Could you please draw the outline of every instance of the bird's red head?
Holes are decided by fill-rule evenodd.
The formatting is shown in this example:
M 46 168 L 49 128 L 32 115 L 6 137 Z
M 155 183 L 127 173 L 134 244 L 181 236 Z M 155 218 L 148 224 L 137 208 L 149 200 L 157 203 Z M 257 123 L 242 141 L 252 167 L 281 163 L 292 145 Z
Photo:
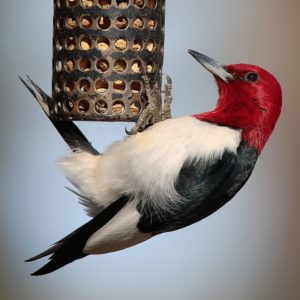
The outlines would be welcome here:
M 194 51 L 189 51 L 197 60 L 215 76 L 219 90 L 219 99 L 216 107 L 213 111 L 196 115 L 196 118 L 223 126 L 227 126 L 242 130 L 242 135 L 245 142 L 254 147 L 261 152 L 274 128 L 281 111 L 282 101 L 282 94 L 280 85 L 274 76 L 265 70 L 255 65 L 239 64 L 225 66 L 214 60 Z

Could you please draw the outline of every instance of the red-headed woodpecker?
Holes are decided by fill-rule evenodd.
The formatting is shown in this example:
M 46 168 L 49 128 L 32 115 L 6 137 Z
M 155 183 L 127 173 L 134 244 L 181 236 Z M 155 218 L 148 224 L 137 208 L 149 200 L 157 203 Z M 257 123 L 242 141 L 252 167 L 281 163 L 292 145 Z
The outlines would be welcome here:
M 50 255 L 50 261 L 32 275 L 42 275 L 53 271 L 75 260 L 91 254 L 102 254 L 123 249 L 140 243 L 158 234 L 179 229 L 194 223 L 210 215 L 229 201 L 243 186 L 251 174 L 257 159 L 275 126 L 281 110 L 282 95 L 279 83 L 272 75 L 260 67 L 246 64 L 224 65 L 202 54 L 190 50 L 189 53 L 201 64 L 215 76 L 220 95 L 216 108 L 210 112 L 170 119 L 156 124 L 144 131 L 112 145 L 102 154 L 98 153 L 87 140 L 74 123 L 51 120 L 74 152 L 59 162 L 70 182 L 77 188 L 76 193 L 86 207 L 87 212 L 93 219 L 53 245 L 50 249 L 28 260 L 32 261 Z M 52 101 L 32 81 L 31 83 L 37 91 L 24 82 L 42 105 L 45 113 Z

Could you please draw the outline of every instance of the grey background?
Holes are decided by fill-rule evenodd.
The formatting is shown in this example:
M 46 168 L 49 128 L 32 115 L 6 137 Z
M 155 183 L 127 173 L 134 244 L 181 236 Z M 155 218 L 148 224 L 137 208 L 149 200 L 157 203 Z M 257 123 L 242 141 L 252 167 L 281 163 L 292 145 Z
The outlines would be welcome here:
M 33 99 L 17 79 L 17 75 L 30 74 L 46 91 L 50 93 L 51 75 L 52 1 L 5 1 L 1 0 L 0 13 L 0 167 L 0 197 L 1 201 L 0 220 L 0 299 L 5 300 L 69 299 L 138 300 L 156 299 L 257 300 L 300 300 L 300 247 L 299 130 L 300 4 L 299 0 L 212 0 L 168 1 L 167 8 L 165 61 L 164 70 L 172 76 L 174 81 L 174 93 L 173 116 L 184 115 L 212 109 L 218 94 L 212 77 L 187 54 L 187 49 L 191 48 L 207 54 L 225 63 L 247 62 L 260 65 L 273 73 L 281 82 L 284 95 L 283 111 L 279 122 L 259 161 L 252 177 L 246 186 L 229 204 L 212 216 L 202 222 L 176 232 L 162 235 L 143 244 L 117 253 L 86 258 L 48 276 L 36 278 L 30 277 L 30 273 L 41 266 L 44 262 L 24 263 L 24 259 L 34 255 L 88 220 L 74 196 L 64 189 L 63 185 L 69 185 L 53 163 L 67 152 L 67 148 Z M 123 138 L 125 124 L 100 124 L 86 122 L 78 125 L 101 151 L 113 141 Z

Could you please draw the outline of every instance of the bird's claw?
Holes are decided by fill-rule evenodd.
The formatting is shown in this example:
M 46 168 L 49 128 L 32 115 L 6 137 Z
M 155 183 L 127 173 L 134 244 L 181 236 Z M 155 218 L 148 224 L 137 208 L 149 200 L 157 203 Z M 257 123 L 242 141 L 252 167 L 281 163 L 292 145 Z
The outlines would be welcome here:
M 137 132 L 136 128 L 135 127 L 137 126 L 134 127 L 130 130 L 127 129 L 127 127 L 125 127 L 125 131 L 128 136 L 131 136 L 136 134 Z

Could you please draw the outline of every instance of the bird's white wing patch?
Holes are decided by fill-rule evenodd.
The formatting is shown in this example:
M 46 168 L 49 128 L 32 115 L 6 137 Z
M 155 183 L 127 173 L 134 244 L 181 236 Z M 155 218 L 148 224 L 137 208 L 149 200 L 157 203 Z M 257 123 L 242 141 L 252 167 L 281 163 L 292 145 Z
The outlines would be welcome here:
M 145 206 L 150 200 L 152 205 L 162 209 L 166 209 L 170 206 L 181 200 L 174 187 L 177 178 L 181 169 L 186 162 L 202 159 L 209 160 L 220 158 L 225 150 L 236 152 L 241 140 L 241 131 L 200 121 L 191 116 L 171 119 L 158 123 L 145 131 L 130 137 L 121 142 L 117 142 L 110 146 L 102 156 L 94 156 L 87 153 L 75 153 L 60 162 L 71 182 L 85 195 L 85 199 L 90 199 L 92 203 L 105 207 L 123 195 L 129 195 L 135 200 L 140 201 Z
M 140 218 L 140 214 L 133 203 L 126 206 L 116 215 L 104 226 L 94 233 L 88 240 L 83 250 L 84 253 L 91 254 L 102 254 L 117 251 L 133 246 L 146 240 L 152 237 L 152 234 L 141 233 L 137 227 Z

